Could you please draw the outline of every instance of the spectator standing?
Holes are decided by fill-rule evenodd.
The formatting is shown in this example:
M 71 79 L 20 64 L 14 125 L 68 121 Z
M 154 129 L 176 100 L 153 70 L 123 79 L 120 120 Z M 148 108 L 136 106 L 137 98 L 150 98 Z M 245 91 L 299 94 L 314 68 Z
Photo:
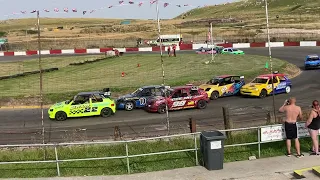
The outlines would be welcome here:
M 290 157 L 291 155 L 291 140 L 294 140 L 295 142 L 295 147 L 297 155 L 295 156 L 298 158 L 300 158 L 304 156 L 301 152 L 300 149 L 300 143 L 298 137 L 297 120 L 298 116 L 302 121 L 302 114 L 301 107 L 297 106 L 296 103 L 296 98 L 293 97 L 288 100 L 286 100 L 284 104 L 280 107 L 279 111 L 283 113 L 286 113 L 286 119 L 284 123 L 286 138 L 287 156 Z
M 167 51 L 168 51 L 168 55 L 170 58 L 171 49 L 169 45 Z
M 312 138 L 312 142 L 313 146 L 311 150 L 312 150 L 311 156 L 312 155 L 320 155 L 319 152 L 319 142 L 318 137 L 320 126 L 320 113 L 319 102 L 316 100 L 315 99 L 312 103 L 312 111 L 311 111 L 308 119 L 305 125 L 309 130 L 310 137 Z
M 174 57 L 176 57 L 176 43 L 175 45 L 174 43 L 173 48 Z

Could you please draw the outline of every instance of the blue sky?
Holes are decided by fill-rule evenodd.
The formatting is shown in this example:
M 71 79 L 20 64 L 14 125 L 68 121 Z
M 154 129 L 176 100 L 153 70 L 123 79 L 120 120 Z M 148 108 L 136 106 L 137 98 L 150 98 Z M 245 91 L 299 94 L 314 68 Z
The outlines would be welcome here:
M 98 18 L 110 18 L 133 19 L 152 19 L 156 18 L 156 6 L 154 5 L 150 6 L 149 0 L 132 0 L 136 5 L 128 5 L 129 0 L 123 0 L 126 5 L 120 6 L 115 6 L 109 9 L 108 6 L 113 5 L 119 5 L 119 0 L 0 0 L 0 20 L 10 19 L 35 17 L 36 15 L 29 12 L 35 10 L 41 10 L 41 17 L 50 17 L 54 18 L 58 17 L 73 18 L 79 17 Z M 186 11 L 199 6 L 219 4 L 229 2 L 233 2 L 236 0 L 160 0 L 160 18 L 166 19 L 167 18 L 172 18 Z M 62 13 L 63 8 L 69 8 L 69 13 Z M 60 10 L 60 13 L 54 13 L 52 9 L 57 8 Z M 75 8 L 79 11 L 76 13 L 71 12 L 71 8 Z M 86 15 L 85 16 L 81 15 L 84 10 L 88 11 Z M 163 6 L 164 3 L 169 3 L 170 5 L 165 8 Z M 143 2 L 143 6 L 138 7 L 139 2 Z M 184 7 L 183 4 L 187 4 L 192 5 L 189 7 Z M 47 9 L 51 11 L 48 13 L 43 11 L 43 9 Z M 20 11 L 27 11 L 27 14 L 21 14 Z M 96 11 L 90 14 L 89 11 L 96 9 Z M 176 6 L 178 4 L 183 6 L 180 8 Z M 20 13 L 16 15 L 11 15 L 14 13 Z M 104 7 L 105 9 L 97 10 Z

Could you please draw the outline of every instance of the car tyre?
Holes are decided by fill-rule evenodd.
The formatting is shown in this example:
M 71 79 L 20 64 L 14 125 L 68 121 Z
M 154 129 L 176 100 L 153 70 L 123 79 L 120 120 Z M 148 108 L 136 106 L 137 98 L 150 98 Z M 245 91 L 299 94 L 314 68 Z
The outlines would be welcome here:
M 285 89 L 286 93 L 290 93 L 291 91 L 291 87 L 289 86 L 288 85 Z
M 219 98 L 219 93 L 217 91 L 213 91 L 215 92 L 212 92 L 210 98 L 211 100 L 215 100 Z
M 207 106 L 207 102 L 204 100 L 199 100 L 197 104 L 197 108 L 200 109 L 205 109 Z
M 67 118 L 67 114 L 66 113 L 62 111 L 58 111 L 55 115 L 55 119 L 58 121 L 65 121 Z
M 100 113 L 101 116 L 104 117 L 108 117 L 112 115 L 112 111 L 111 108 L 106 108 L 108 107 L 104 108 L 103 108 Z
M 132 111 L 135 107 L 133 102 L 131 101 L 129 101 L 125 103 L 125 107 L 124 105 L 126 111 Z
M 267 96 L 267 92 L 264 88 L 263 90 L 261 90 L 259 97 L 261 98 L 265 98 Z
M 163 114 L 166 113 L 166 105 L 165 104 L 161 104 L 158 108 L 158 110 L 157 110 L 159 114 Z

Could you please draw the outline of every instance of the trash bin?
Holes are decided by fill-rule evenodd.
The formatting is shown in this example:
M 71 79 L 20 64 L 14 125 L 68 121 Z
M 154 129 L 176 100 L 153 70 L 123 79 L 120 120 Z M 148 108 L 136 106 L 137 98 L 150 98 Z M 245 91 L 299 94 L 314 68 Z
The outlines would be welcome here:
M 223 169 L 224 153 L 224 141 L 226 137 L 222 132 L 218 131 L 205 131 L 201 133 L 200 138 L 200 148 L 203 158 L 203 164 L 206 169 L 211 170 L 218 170 Z

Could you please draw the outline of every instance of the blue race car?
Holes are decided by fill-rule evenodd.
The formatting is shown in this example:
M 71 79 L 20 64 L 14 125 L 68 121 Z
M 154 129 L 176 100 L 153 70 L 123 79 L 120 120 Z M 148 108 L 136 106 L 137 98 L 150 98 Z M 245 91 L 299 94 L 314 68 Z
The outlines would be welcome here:
M 149 86 L 145 86 L 137 89 L 137 90 L 130 94 L 127 94 L 118 98 L 117 101 L 117 109 L 123 109 L 129 111 L 131 111 L 136 108 L 144 108 L 146 104 L 148 99 L 157 96 L 163 96 L 166 87 L 165 86 L 155 85 L 151 85 Z
M 306 70 L 315 68 L 319 68 L 320 66 L 320 59 L 318 55 L 314 54 L 315 55 L 310 55 L 306 56 L 304 65 L 305 69 Z

